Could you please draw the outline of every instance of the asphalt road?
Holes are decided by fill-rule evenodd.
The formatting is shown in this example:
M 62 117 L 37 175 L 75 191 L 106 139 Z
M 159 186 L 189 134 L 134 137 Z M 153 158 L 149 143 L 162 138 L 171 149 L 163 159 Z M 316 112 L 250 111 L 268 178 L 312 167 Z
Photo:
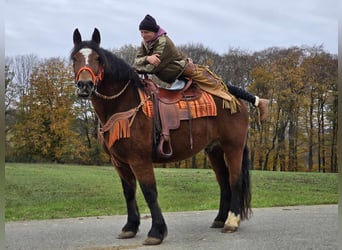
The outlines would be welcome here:
M 151 224 L 151 219 L 147 216 L 142 216 L 140 230 L 135 238 L 123 240 L 116 238 L 126 220 L 126 216 L 112 216 L 51 220 L 15 222 L 5 223 L 6 249 L 40 250 L 67 249 L 105 250 L 132 249 L 144 250 L 148 249 L 161 250 L 194 249 L 199 250 L 216 249 L 256 250 L 263 249 L 271 250 L 280 249 L 300 250 L 311 249 L 323 250 L 328 249 L 337 249 L 338 221 L 338 205 L 322 205 L 318 206 L 306 206 L 263 208 L 253 209 L 253 215 L 250 220 L 242 222 L 239 229 L 236 233 L 228 234 L 221 233 L 219 229 L 210 229 L 210 224 L 216 215 L 216 211 L 211 211 L 164 213 L 168 227 L 169 235 L 160 246 L 143 246 L 141 242 L 145 239 Z

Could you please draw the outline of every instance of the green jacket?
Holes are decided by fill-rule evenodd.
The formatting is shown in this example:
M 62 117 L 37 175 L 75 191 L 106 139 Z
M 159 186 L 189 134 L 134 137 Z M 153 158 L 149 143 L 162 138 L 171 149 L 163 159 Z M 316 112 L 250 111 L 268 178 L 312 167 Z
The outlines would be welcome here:
M 133 66 L 137 72 L 142 73 L 154 74 L 160 79 L 165 82 L 169 83 L 173 83 L 183 72 L 185 68 L 187 62 L 186 58 L 176 47 L 170 38 L 165 34 L 164 34 L 151 43 L 149 47 L 143 42 L 142 43 L 138 50 Z M 146 61 L 146 57 L 155 54 L 159 54 L 161 62 L 157 67 L 151 64 Z

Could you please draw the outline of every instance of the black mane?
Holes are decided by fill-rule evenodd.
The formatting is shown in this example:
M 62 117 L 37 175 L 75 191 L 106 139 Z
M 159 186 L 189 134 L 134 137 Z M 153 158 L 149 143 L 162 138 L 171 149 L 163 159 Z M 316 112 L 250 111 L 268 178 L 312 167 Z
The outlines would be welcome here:
M 93 41 L 83 41 L 76 45 L 72 50 L 70 56 L 71 60 L 77 52 L 83 48 L 89 48 L 93 50 L 98 54 L 100 58 L 100 62 L 104 68 L 104 77 L 113 79 L 120 82 L 127 82 L 130 80 L 137 88 L 142 88 L 143 86 L 137 74 L 131 66 L 122 59 L 118 57 L 113 53 L 98 46 L 98 44 Z

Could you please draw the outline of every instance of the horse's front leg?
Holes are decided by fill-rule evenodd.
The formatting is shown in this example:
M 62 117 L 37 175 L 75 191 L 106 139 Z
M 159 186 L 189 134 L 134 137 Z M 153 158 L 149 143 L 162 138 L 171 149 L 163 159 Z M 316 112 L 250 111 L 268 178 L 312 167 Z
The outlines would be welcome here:
M 168 232 L 166 224 L 159 205 L 157 200 L 158 196 L 156 184 L 153 169 L 151 165 L 151 169 L 145 171 L 143 178 L 139 180 L 140 186 L 151 213 L 152 221 L 152 226 L 148 234 L 148 236 L 143 243 L 145 245 L 157 245 L 161 243 L 167 236 Z
M 120 164 L 120 166 L 116 168 L 120 176 L 127 209 L 127 222 L 118 236 L 118 238 L 123 239 L 131 238 L 135 236 L 138 231 L 140 223 L 140 216 L 136 200 L 136 179 L 134 175 L 129 166 L 124 164 Z

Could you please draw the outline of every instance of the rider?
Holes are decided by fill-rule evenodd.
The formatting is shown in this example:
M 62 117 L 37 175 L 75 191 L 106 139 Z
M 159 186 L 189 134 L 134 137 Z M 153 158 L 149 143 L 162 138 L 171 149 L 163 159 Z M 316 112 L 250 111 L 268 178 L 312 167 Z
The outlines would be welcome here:
M 176 47 L 172 41 L 167 35 L 166 31 L 158 25 L 153 17 L 147 14 L 138 26 L 143 40 L 138 50 L 133 66 L 138 73 L 144 73 L 155 74 L 158 78 L 167 83 L 171 84 L 178 78 L 182 76 L 192 78 L 203 90 L 223 98 L 224 104 L 223 102 L 224 107 L 229 107 L 228 101 L 232 100 L 229 92 L 238 98 L 244 99 L 260 109 L 260 122 L 265 121 L 268 115 L 268 100 L 260 98 L 251 94 L 245 90 L 233 85 L 228 85 L 229 93 L 227 87 L 219 76 L 210 71 L 208 67 L 192 63 L 192 60 L 184 56 Z

